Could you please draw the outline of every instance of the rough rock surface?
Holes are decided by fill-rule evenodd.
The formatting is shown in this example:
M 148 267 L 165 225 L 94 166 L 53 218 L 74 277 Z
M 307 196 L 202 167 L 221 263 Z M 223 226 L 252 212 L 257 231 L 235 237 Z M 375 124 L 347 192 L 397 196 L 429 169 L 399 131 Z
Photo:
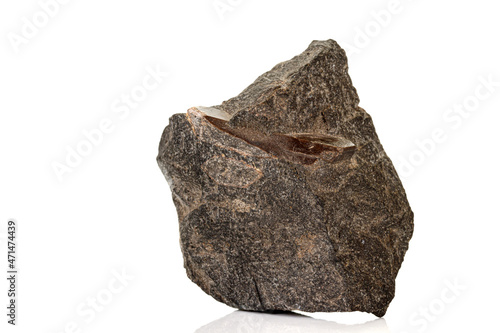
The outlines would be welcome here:
M 261 76 L 238 96 L 212 108 L 191 108 L 184 114 L 173 115 L 160 140 L 158 163 L 170 186 L 179 219 L 181 243 L 185 266 L 189 278 L 215 299 L 235 308 L 260 311 L 295 310 L 310 312 L 361 311 L 383 316 L 394 296 L 396 276 L 401 265 L 413 231 L 413 215 L 397 173 L 379 141 L 370 116 L 358 106 L 359 98 L 349 76 L 346 55 L 335 41 L 314 41 L 304 53 L 278 65 Z

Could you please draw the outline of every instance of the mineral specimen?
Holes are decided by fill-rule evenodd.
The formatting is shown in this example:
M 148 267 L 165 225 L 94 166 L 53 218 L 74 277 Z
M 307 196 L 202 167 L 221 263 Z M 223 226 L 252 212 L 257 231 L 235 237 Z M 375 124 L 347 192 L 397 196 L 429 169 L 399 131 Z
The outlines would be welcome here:
M 278 65 L 261 76 L 238 96 L 214 107 L 195 107 L 182 114 L 173 115 L 161 138 L 157 161 L 170 186 L 179 219 L 181 246 L 187 275 L 207 293 L 219 301 L 236 308 L 255 311 L 298 310 L 309 312 L 362 311 L 383 316 L 394 296 L 396 276 L 401 265 L 413 231 L 413 215 L 397 173 L 379 141 L 370 116 L 358 106 L 359 98 L 349 76 L 345 53 L 334 40 L 314 41 L 304 53 Z

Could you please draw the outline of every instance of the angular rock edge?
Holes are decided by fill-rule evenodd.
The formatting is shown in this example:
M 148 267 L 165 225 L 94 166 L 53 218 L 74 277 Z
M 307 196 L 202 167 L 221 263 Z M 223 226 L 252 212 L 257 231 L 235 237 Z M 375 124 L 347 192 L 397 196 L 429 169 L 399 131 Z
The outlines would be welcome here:
M 189 109 L 187 113 L 173 115 L 162 135 L 157 161 L 170 186 L 179 218 L 180 240 L 186 271 L 189 278 L 217 300 L 235 308 L 257 311 L 288 311 L 299 310 L 309 312 L 365 311 L 383 317 L 394 295 L 396 278 L 413 232 L 413 215 L 397 173 L 379 141 L 370 116 L 359 105 L 359 98 L 348 74 L 347 58 L 343 49 L 333 40 L 312 42 L 306 51 L 290 60 L 279 64 L 261 76 L 238 96 L 211 108 L 198 107 Z

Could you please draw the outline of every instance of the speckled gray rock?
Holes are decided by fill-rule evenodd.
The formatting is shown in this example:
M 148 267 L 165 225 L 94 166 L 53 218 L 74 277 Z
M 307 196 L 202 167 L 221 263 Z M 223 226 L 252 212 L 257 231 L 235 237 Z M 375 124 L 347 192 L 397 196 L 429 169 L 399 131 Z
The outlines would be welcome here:
M 190 108 L 187 113 L 173 115 L 161 138 L 158 163 L 170 186 L 179 218 L 181 245 L 188 277 L 215 299 L 235 308 L 260 311 L 299 310 L 310 312 L 361 311 L 383 316 L 394 296 L 396 276 L 401 265 L 413 231 L 413 215 L 397 173 L 379 141 L 370 116 L 358 106 L 359 98 L 348 74 L 346 54 L 335 41 L 314 41 L 304 53 L 288 61 L 279 64 L 259 78 L 238 96 L 218 106 Z

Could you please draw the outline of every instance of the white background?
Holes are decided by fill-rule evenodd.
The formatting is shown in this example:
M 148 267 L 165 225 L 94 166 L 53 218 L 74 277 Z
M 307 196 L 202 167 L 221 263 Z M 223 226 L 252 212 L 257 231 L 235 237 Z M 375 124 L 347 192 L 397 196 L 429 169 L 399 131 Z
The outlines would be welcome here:
M 334 39 L 349 51 L 350 74 L 365 108 L 372 116 L 380 138 L 402 177 L 415 217 L 415 233 L 397 281 L 396 296 L 383 320 L 358 326 L 342 326 L 336 323 L 358 324 L 377 319 L 369 314 L 313 314 L 328 321 L 237 313 L 198 332 L 268 332 L 275 331 L 314 332 L 336 329 L 340 332 L 379 331 L 396 333 L 411 332 L 491 331 L 497 328 L 498 300 L 499 165 L 498 140 L 500 80 L 499 3 L 489 0 L 461 1 L 400 0 L 397 7 L 388 0 L 341 1 L 221 0 L 229 9 L 217 12 L 213 0 L 185 1 L 134 0 L 73 0 L 61 5 L 45 23 L 39 1 L 19 0 L 0 3 L 0 233 L 4 233 L 8 219 L 18 220 L 19 293 L 18 326 L 6 325 L 7 286 L 3 277 L 0 284 L 0 332 L 191 332 L 234 311 L 206 295 L 185 276 L 178 240 L 178 223 L 168 186 L 156 163 L 157 145 L 170 116 L 198 105 L 212 106 L 238 94 L 260 74 L 305 50 L 312 39 Z M 103 119 L 109 119 L 114 126 L 81 162 L 59 180 L 53 168 L 54 162 L 65 163 L 68 148 L 75 149 L 85 138 L 83 132 L 97 128 Z M 122 95 L 137 91 L 148 74 L 147 68 L 170 74 L 133 109 L 123 109 Z M 122 289 L 113 276 L 124 269 L 133 279 Z M 109 303 L 92 312 L 87 302 L 97 296 Z M 1 269 L 6 271 L 6 240 L 1 240 Z M 30 33 L 26 25 L 35 20 L 40 27 Z M 498 83 L 484 86 L 485 79 Z M 115 293 L 108 290 L 110 282 Z

